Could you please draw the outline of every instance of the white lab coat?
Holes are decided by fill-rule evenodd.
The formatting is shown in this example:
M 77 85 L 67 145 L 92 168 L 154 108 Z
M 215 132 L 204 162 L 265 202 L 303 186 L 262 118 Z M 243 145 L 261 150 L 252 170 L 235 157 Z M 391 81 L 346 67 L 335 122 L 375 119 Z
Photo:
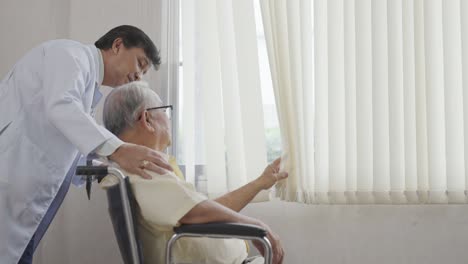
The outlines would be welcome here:
M 55 40 L 44 43 L 30 51 L 20 60 L 0 83 L 0 264 L 17 263 L 30 239 L 48 208 L 78 153 L 86 155 L 106 141 L 114 136 L 104 128 L 97 125 L 90 115 L 94 91 L 99 85 L 100 57 L 99 50 L 92 45 L 85 45 L 71 40 Z

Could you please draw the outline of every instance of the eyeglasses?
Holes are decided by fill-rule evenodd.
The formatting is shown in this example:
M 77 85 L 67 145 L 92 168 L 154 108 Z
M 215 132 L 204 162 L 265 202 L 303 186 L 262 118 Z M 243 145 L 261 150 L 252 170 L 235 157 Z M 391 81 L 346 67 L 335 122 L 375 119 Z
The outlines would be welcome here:
M 171 119 L 171 117 L 173 106 L 171 105 L 167 105 L 165 106 L 156 107 L 148 108 L 147 107 L 146 111 L 155 110 L 161 109 L 159 110 L 162 111 L 167 115 L 168 119 Z

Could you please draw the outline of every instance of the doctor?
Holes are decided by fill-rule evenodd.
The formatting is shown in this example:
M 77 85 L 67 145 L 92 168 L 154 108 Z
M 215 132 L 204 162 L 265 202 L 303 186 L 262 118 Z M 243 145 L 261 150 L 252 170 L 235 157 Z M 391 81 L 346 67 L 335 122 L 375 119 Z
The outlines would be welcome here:
M 17 62 L 12 69 L 0 83 L 0 263 L 32 263 L 33 252 L 47 229 L 68 190 L 77 163 L 80 157 L 92 153 L 108 157 L 119 164 L 123 169 L 140 175 L 145 178 L 150 176 L 142 169 L 148 169 L 160 173 L 171 168 L 158 152 L 145 147 L 124 143 L 93 120 L 92 113 L 101 96 L 99 89 L 101 84 L 113 87 L 139 79 L 153 66 L 157 69 L 160 63 L 158 50 L 149 37 L 141 30 L 132 26 L 120 26 L 111 30 L 92 45 L 86 45 L 70 40 L 55 40 L 46 42 L 33 49 Z

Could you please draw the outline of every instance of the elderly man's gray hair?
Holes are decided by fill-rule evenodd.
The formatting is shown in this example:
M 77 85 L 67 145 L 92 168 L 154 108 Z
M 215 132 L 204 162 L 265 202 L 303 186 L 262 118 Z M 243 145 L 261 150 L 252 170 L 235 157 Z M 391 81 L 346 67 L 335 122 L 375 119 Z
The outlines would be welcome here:
M 108 95 L 104 104 L 103 117 L 104 126 L 111 132 L 116 135 L 119 135 L 127 129 L 132 127 L 139 117 L 138 115 L 143 109 L 151 107 L 157 107 L 160 103 L 159 98 L 155 92 L 151 90 L 146 82 L 140 81 L 135 81 L 113 89 L 113 91 Z

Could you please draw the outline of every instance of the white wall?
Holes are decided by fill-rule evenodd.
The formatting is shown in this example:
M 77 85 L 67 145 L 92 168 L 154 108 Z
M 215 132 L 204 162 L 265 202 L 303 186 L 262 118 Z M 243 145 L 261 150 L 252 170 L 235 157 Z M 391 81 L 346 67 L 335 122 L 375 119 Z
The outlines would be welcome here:
M 274 202 L 251 204 L 242 213 L 261 219 L 280 235 L 286 254 L 284 264 L 303 264 L 307 263 L 334 264 L 393 264 L 397 263 L 414 264 L 418 263 L 431 264 L 441 263 L 448 264 L 468 263 L 468 208 L 464 205 L 407 205 L 403 206 L 375 205 L 307 205 L 274 201 Z M 50 263 L 88 264 L 95 263 L 122 263 L 107 213 L 106 198 L 103 191 L 95 188 L 92 194 L 92 201 L 88 202 L 83 189 L 71 188 L 64 204 L 42 244 L 42 254 L 36 256 L 35 264 Z M 64 214 L 72 203 L 74 214 Z M 65 222 L 67 227 L 64 231 L 58 227 Z
M 1 35 L 0 48 L 0 79 L 2 79 L 18 59 L 22 57 L 28 50 L 42 42 L 50 39 L 65 38 L 69 37 L 68 30 L 69 26 L 67 18 L 69 15 L 69 0 L 39 0 L 35 1 L 19 0 L 0 0 L 0 31 Z
M 275 202 L 254 204 L 250 205 L 244 210 L 245 214 L 262 219 L 281 236 L 286 253 L 285 264 L 317 263 L 322 264 L 341 264 L 345 263 L 354 264 L 393 264 L 397 263 L 414 264 L 418 263 L 431 264 L 441 263 L 448 264 L 468 263 L 468 207 L 464 205 L 308 205 L 275 201 Z

